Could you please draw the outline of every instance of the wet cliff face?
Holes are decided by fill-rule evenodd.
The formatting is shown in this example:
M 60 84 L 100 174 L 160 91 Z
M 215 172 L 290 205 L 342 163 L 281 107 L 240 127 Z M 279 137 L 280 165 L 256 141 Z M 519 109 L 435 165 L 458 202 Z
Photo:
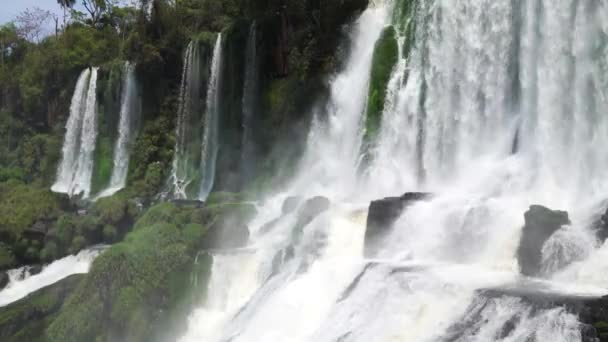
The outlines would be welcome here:
M 285 177 L 301 152 L 310 117 L 311 108 L 327 94 L 326 77 L 339 69 L 342 57 L 340 41 L 344 41 L 345 28 L 369 3 L 365 0 L 333 1 L 268 1 L 246 4 L 246 19 L 236 21 L 226 32 L 225 37 L 222 94 L 221 140 L 216 183 L 216 189 L 232 191 L 261 186 L 269 180 L 262 176 L 281 169 Z M 246 182 L 239 171 L 243 169 L 238 157 L 245 148 L 243 136 L 243 90 L 245 86 L 245 70 L 248 60 L 246 47 L 252 24 L 256 26 L 256 47 L 258 72 L 254 74 L 256 86 L 250 111 L 253 118 L 249 143 L 254 145 L 249 152 L 255 154 L 256 164 Z M 285 162 L 284 156 L 291 156 L 291 161 Z

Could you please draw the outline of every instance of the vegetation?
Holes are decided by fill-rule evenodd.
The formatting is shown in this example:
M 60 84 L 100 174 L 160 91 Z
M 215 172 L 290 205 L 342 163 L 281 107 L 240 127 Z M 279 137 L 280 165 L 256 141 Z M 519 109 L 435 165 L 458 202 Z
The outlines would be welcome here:
M 366 115 L 365 138 L 368 143 L 376 136 L 381 124 L 381 118 L 386 98 L 386 93 L 391 74 L 399 56 L 398 46 L 394 27 L 390 26 L 385 28 L 376 44 L 374 51 L 369 90 L 367 111 Z
M 255 213 L 255 206 L 245 203 L 245 190 L 258 191 L 285 178 L 302 149 L 312 98 L 326 94 L 324 76 L 340 67 L 342 27 L 367 5 L 367 0 L 302 1 L 187 0 L 142 0 L 123 8 L 114 0 L 78 0 L 86 6 L 84 14 L 75 9 L 75 0 L 57 0 L 64 12 L 63 19 L 33 10 L 19 20 L 0 26 L 0 207 L 0 271 L 28 264 L 47 263 L 95 244 L 115 244 L 94 262 L 90 274 L 60 282 L 0 311 L 0 336 L 8 341 L 101 341 L 112 340 L 149 341 L 184 319 L 176 319 L 203 298 L 211 257 L 202 251 L 213 246 L 223 229 L 231 229 L 237 245 L 246 239 L 246 223 Z M 204 207 L 181 207 L 168 203 L 156 204 L 171 170 L 175 143 L 176 118 L 184 50 L 191 39 L 201 42 L 208 55 L 219 31 L 225 39 L 221 92 L 222 99 L 220 155 L 215 188 Z M 94 193 L 106 187 L 112 173 L 112 159 L 120 101 L 120 68 L 126 60 L 136 63 L 142 101 L 142 120 L 130 161 L 127 189 L 94 203 L 68 198 L 49 190 L 55 179 L 72 95 L 77 78 L 85 67 L 100 66 L 97 90 L 99 127 L 92 187 Z M 241 179 L 240 155 L 243 148 L 242 98 L 246 60 L 245 47 L 253 22 L 257 29 L 256 48 L 259 60 L 259 75 L 255 106 L 256 122 L 253 139 L 258 167 L 248 181 Z M 41 33 L 42 23 L 32 19 L 44 16 L 43 21 L 54 20 L 56 31 Z M 203 57 L 203 69 L 209 68 L 210 56 Z M 286 166 L 278 156 L 290 155 Z M 191 277 L 197 278 L 198 287 L 192 287 Z M 16 319 L 27 323 L 15 326 Z

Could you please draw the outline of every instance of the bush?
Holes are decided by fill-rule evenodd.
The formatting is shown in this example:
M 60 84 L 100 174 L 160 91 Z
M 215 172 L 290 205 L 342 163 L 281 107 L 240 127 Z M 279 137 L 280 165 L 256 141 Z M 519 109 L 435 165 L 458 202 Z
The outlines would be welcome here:
M 110 225 L 106 225 L 103 230 L 103 232 L 104 242 L 109 244 L 114 242 L 117 240 L 118 236 L 117 230 L 114 226 Z

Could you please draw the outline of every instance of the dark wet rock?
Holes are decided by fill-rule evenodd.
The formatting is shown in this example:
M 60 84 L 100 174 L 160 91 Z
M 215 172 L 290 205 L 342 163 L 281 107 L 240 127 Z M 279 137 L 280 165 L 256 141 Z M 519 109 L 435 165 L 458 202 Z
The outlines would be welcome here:
M 293 212 L 297 209 L 298 205 L 302 202 L 302 198 L 297 196 L 292 196 L 285 199 L 282 206 L 282 213 L 285 215 Z
M 533 205 L 524 215 L 525 223 L 517 252 L 517 256 L 520 268 L 522 274 L 529 276 L 540 274 L 542 257 L 541 253 L 544 243 L 558 230 L 564 225 L 571 224 L 566 211 L 555 211 L 539 205 Z
M 51 228 L 54 222 L 41 220 L 34 223 L 34 225 L 28 228 L 23 231 L 23 236 L 28 239 L 33 240 L 43 241 L 47 233 Z
M 420 201 L 430 198 L 432 194 L 426 193 L 406 193 L 399 197 L 390 197 L 370 202 L 368 214 L 365 237 L 365 256 L 372 256 L 375 252 L 374 248 L 376 244 L 391 228 L 393 224 L 400 216 L 405 208 L 414 203 Z
M 7 272 L 0 272 L 0 290 L 4 289 L 8 284 L 10 280 L 8 275 Z
M 31 276 L 36 275 L 41 273 L 43 269 L 43 266 L 40 264 L 36 264 L 28 267 L 28 271 Z
M 249 238 L 249 234 L 248 221 L 258 212 L 253 204 L 244 203 L 240 204 L 231 205 L 232 210 L 226 210 L 216 215 L 206 235 L 202 247 L 204 249 L 220 249 L 241 248 L 247 245 Z
M 601 215 L 595 223 L 594 226 L 598 240 L 602 243 L 608 239 L 608 207 L 605 212 Z
M 38 341 L 44 334 L 45 329 L 55 315 L 61 308 L 66 299 L 72 292 L 84 277 L 83 275 L 73 275 L 54 284 L 39 290 L 16 302 L 0 308 L 0 341 L 7 342 Z
M 197 200 L 177 199 L 175 199 L 170 201 L 174 205 L 179 208 L 200 208 L 204 207 L 205 203 L 205 202 Z
M 298 211 L 297 216 L 297 220 L 295 225 L 293 229 L 293 240 L 296 244 L 299 240 L 304 228 L 310 223 L 318 216 L 325 211 L 329 210 L 331 203 L 327 198 L 319 196 L 311 198 L 305 201 Z

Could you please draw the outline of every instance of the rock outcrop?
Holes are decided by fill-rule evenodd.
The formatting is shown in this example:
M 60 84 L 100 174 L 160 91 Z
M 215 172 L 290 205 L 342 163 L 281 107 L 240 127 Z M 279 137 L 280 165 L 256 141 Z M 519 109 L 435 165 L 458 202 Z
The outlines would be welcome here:
M 420 201 L 430 198 L 431 194 L 427 193 L 409 192 L 399 197 L 390 197 L 370 202 L 368 214 L 365 237 L 365 256 L 372 256 L 375 252 L 375 248 L 376 242 L 382 238 L 391 228 L 393 224 L 400 216 L 405 208 L 414 203 Z
M 517 252 L 517 257 L 522 275 L 533 276 L 539 275 L 541 268 L 542 255 L 541 253 L 544 243 L 558 230 L 564 225 L 570 224 L 568 213 L 564 211 L 555 211 L 539 205 L 533 205 L 524 215 L 525 223 Z

